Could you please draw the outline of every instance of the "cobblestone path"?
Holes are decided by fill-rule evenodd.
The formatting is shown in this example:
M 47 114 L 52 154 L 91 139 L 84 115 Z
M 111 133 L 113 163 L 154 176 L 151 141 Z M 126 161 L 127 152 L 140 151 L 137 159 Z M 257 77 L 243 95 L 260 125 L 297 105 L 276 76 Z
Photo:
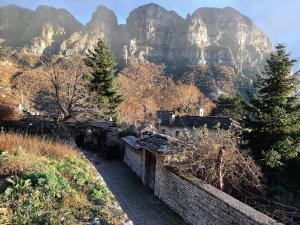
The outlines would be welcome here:
M 105 160 L 94 154 L 85 152 L 86 157 L 92 162 L 105 181 L 109 188 L 116 198 L 124 211 L 126 212 L 130 220 L 136 225 L 186 225 L 178 215 L 176 214 L 164 204 L 155 197 L 151 189 L 143 185 L 137 176 L 124 164 L 119 160 Z

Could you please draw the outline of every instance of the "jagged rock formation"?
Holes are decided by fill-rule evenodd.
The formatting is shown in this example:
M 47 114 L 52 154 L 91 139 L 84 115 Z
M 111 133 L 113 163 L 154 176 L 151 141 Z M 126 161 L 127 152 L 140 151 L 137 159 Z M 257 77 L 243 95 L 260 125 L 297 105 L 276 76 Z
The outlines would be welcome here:
M 237 71 L 247 74 L 249 70 L 258 70 L 265 57 L 272 49 L 271 43 L 267 36 L 254 25 L 250 19 L 242 15 L 237 11 L 231 8 L 218 9 L 214 8 L 200 8 L 191 16 L 191 20 L 202 20 L 206 26 L 207 30 L 207 34 L 210 44 L 206 46 L 205 54 L 207 62 L 213 62 L 217 59 L 215 63 L 228 65 L 239 70 Z
M 185 20 L 181 17 L 177 15 L 174 11 L 170 12 L 155 4 L 151 4 L 142 6 L 130 13 L 126 24 L 129 35 L 129 41 L 127 46 L 128 57 L 133 58 L 137 58 L 141 60 L 148 60 L 152 62 L 160 64 L 163 63 L 169 66 L 177 63 L 181 53 L 180 51 L 186 46 L 183 45 L 185 38 L 183 34 L 185 26 Z
M 57 9 L 46 6 L 40 6 L 34 11 L 16 6 L 8 6 L 0 8 L 0 37 L 5 40 L 1 42 L 3 46 L 18 47 L 25 47 L 30 52 L 39 55 L 43 54 L 45 49 L 50 48 L 55 53 L 57 52 L 61 43 L 73 33 L 81 29 L 82 29 L 82 24 L 75 19 L 69 12 L 63 9 Z
M 185 19 L 181 18 L 174 12 L 169 12 L 154 4 L 150 4 L 141 7 L 132 12 L 127 21 L 127 25 L 130 35 L 129 50 L 129 56 L 137 58 L 141 55 L 152 62 L 162 62 L 176 71 L 184 65 L 189 66 L 217 65 L 220 64 L 235 68 L 237 73 L 242 73 L 250 76 L 259 71 L 265 56 L 271 51 L 272 47 L 271 43 L 265 34 L 254 25 L 249 18 L 245 17 L 235 10 L 231 8 L 218 9 L 214 8 L 202 8 L 197 10 L 190 16 Z
M 73 54 L 85 52 L 95 44 L 98 38 L 105 38 L 111 45 L 116 55 L 119 59 L 123 59 L 125 63 L 130 59 L 146 60 L 154 63 L 165 64 L 168 70 L 176 74 L 182 71 L 187 71 L 187 67 L 212 66 L 221 64 L 234 68 L 235 72 L 251 77 L 261 69 L 265 56 L 270 53 L 272 46 L 268 37 L 253 24 L 250 19 L 242 15 L 234 9 L 230 8 L 219 9 L 215 8 L 202 8 L 197 10 L 190 16 L 185 19 L 181 17 L 173 11 L 168 11 L 161 7 L 155 4 L 149 4 L 140 7 L 131 12 L 127 20 L 126 25 L 119 26 L 115 14 L 111 11 L 104 7 L 98 7 L 91 20 L 82 31 L 75 33 L 61 45 L 61 54 Z
M 55 31 L 52 24 L 51 23 L 47 23 L 42 26 L 41 35 L 38 37 L 33 38 L 29 47 L 26 48 L 33 54 L 41 55 L 46 52 L 44 51 L 48 50 L 49 54 L 51 54 L 51 52 L 56 52 L 56 48 L 54 47 L 56 43 L 61 43 L 65 34 L 65 31 L 63 27 L 60 27 Z
M 117 42 L 119 25 L 118 24 L 116 15 L 110 10 L 103 6 L 99 6 L 96 11 L 92 16 L 91 21 L 80 31 L 73 33 L 70 38 L 66 39 L 62 44 L 60 49 L 60 53 L 64 55 L 68 55 L 79 54 L 85 52 L 89 49 L 96 44 L 98 39 L 106 39 L 109 44 L 113 47 L 116 42 Z
M 237 11 L 231 8 L 220 9 L 216 8 L 200 8 L 186 18 L 183 18 L 173 11 L 168 11 L 158 5 L 152 3 L 138 8 L 130 13 L 125 25 L 119 25 L 115 13 L 102 5 L 98 7 L 90 22 L 83 26 L 69 13 L 65 10 L 42 6 L 33 11 L 15 6 L 0 7 L 0 45 L 18 47 L 24 47 L 27 51 L 39 55 L 49 52 L 53 54 L 66 55 L 72 55 L 83 54 L 93 47 L 99 38 L 104 38 L 110 45 L 120 65 L 125 65 L 129 60 L 133 59 L 165 65 L 168 71 L 174 74 L 176 78 L 181 79 L 179 75 L 193 70 L 202 68 L 213 73 L 221 66 L 231 73 L 237 74 L 239 78 L 243 77 L 252 78 L 262 67 L 265 58 L 272 50 L 271 42 L 265 34 L 253 24 L 249 18 L 242 15 Z M 221 88 L 216 79 L 216 90 Z

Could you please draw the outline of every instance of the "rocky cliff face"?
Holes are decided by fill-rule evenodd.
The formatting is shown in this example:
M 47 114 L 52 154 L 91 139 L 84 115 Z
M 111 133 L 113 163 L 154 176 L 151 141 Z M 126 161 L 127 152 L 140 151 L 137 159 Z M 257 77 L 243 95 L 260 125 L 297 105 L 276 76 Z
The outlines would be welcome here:
M 245 74 L 251 76 L 259 71 L 266 55 L 270 53 L 272 46 L 268 37 L 253 24 L 250 19 L 231 8 L 218 9 L 214 8 L 202 8 L 196 11 L 185 19 L 181 18 L 174 12 L 169 12 L 154 4 L 150 4 L 139 8 L 132 12 L 127 21 L 127 27 L 130 34 L 130 40 L 128 44 L 128 57 L 138 58 L 142 60 L 146 59 L 152 62 L 162 62 L 174 71 L 182 69 L 183 65 L 190 66 L 213 66 L 221 64 L 234 68 L 237 73 Z
M 46 6 L 40 6 L 34 11 L 16 6 L 8 6 L 0 8 L 0 38 L 5 39 L 1 42 L 3 46 L 18 47 L 22 47 L 26 49 L 30 52 L 39 55 L 43 54 L 45 49 L 51 50 L 56 53 L 63 40 L 69 37 L 70 35 L 83 27 L 81 23 L 76 20 L 69 12 L 63 9 L 57 9 Z
M 83 29 L 78 31 L 74 33 L 60 45 L 60 54 L 64 55 L 68 55 L 81 54 L 92 48 L 96 44 L 98 39 L 105 39 L 112 47 L 117 56 L 118 52 L 115 46 L 117 42 L 119 26 L 118 24 L 116 15 L 110 10 L 103 6 L 99 6 L 96 11 L 92 16 L 91 20 Z
M 171 66 L 177 62 L 180 57 L 181 51 L 184 47 L 183 44 L 185 39 L 184 34 L 185 24 L 185 20 L 179 16 L 174 11 L 170 12 L 155 4 L 150 4 L 138 8 L 132 12 L 130 14 L 127 20 L 126 26 L 129 36 L 128 44 L 124 46 L 124 57 L 126 61 L 129 58 L 136 58 L 140 60 L 148 60 L 152 62 L 160 64 L 163 63 L 171 67 Z
M 130 14 L 125 25 L 119 25 L 115 13 L 103 6 L 99 6 L 88 24 L 83 26 L 67 11 L 44 6 L 40 7 L 34 12 L 30 10 L 14 6 L 0 8 L 0 45 L 24 47 L 32 53 L 39 55 L 49 51 L 53 54 L 68 55 L 82 54 L 93 48 L 99 38 L 103 38 L 109 43 L 119 62 L 119 65 L 123 65 L 131 59 L 152 62 L 158 64 L 164 64 L 168 70 L 177 76 L 191 70 L 202 68 L 209 70 L 221 66 L 226 67 L 228 71 L 232 71 L 240 77 L 247 77 L 252 78 L 262 67 L 265 58 L 272 50 L 271 42 L 266 35 L 253 24 L 251 20 L 232 8 L 219 9 L 215 8 L 200 8 L 186 18 L 181 17 L 173 11 L 168 11 L 155 4 L 148 4 L 133 10 Z
M 242 15 L 234 9 L 230 8 L 219 9 L 211 8 L 201 8 L 194 13 L 191 17 L 191 21 L 196 20 L 202 20 L 206 26 L 207 30 L 206 31 L 209 43 L 205 48 L 205 59 L 209 64 L 213 63 L 224 64 L 236 68 L 240 72 L 246 74 L 250 71 L 258 71 L 266 55 L 273 49 L 270 41 L 266 35 L 254 25 L 250 19 Z
M 26 9 L 16 6 L 7 6 L 5 7 L 1 7 L 0 10 L 0 39 L 2 39 L 2 45 L 15 47 L 20 46 L 22 46 L 30 42 L 30 40 L 34 37 L 26 37 L 26 35 L 24 35 L 24 31 L 32 22 L 33 24 L 34 16 L 34 12 L 28 9 Z

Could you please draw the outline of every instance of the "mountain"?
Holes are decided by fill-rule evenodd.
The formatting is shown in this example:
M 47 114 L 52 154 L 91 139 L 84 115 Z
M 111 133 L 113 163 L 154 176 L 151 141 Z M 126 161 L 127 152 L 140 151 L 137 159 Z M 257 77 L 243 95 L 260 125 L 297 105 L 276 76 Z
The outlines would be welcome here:
M 6 6 L 0 8 L 0 39 L 1 39 L 0 43 L 4 45 L 9 46 L 15 47 L 18 46 L 22 46 L 30 42 L 33 37 L 33 36 L 29 37 L 24 34 L 24 30 L 28 27 L 29 27 L 32 22 L 33 24 L 34 18 L 34 12 L 28 9 L 23 8 L 16 6 Z
M 81 53 L 85 52 L 97 43 L 98 39 L 105 38 L 110 45 L 115 48 L 115 45 L 118 41 L 119 26 L 116 15 L 110 10 L 104 6 L 99 6 L 92 16 L 91 21 L 85 25 L 86 26 L 74 33 L 67 39 L 62 43 L 60 50 L 60 54 L 67 55 L 81 54 Z M 116 48 L 114 49 L 116 54 L 118 53 Z
M 184 18 L 173 11 L 169 11 L 158 5 L 151 3 L 137 8 L 130 13 L 125 24 L 119 25 L 115 13 L 104 6 L 99 6 L 93 15 L 90 22 L 85 25 L 80 24 L 70 13 L 63 9 L 57 9 L 45 6 L 40 6 L 34 11 L 15 6 L 8 6 L 0 8 L 0 45 L 4 46 L 19 47 L 26 51 L 38 55 L 49 53 L 60 55 L 82 55 L 94 46 L 99 38 L 104 38 L 110 45 L 121 67 L 125 66 L 129 60 L 134 59 L 159 64 L 164 64 L 168 72 L 172 74 L 175 79 L 180 79 L 191 71 L 205 68 L 205 74 L 211 74 L 216 87 L 214 92 L 222 92 L 219 78 L 216 71 L 228 71 L 235 76 L 231 82 L 234 86 L 239 78 L 251 80 L 262 69 L 265 57 L 272 51 L 272 44 L 268 37 L 248 18 L 232 8 L 201 8 Z
M 60 48 L 61 42 L 70 36 L 70 34 L 82 29 L 83 25 L 74 18 L 67 10 L 44 6 L 40 6 L 34 11 L 16 6 L 8 6 L 0 8 L 0 38 L 2 38 L 2 45 L 12 47 L 25 47 L 30 52 L 39 55 L 43 54 L 46 49 L 56 52 Z

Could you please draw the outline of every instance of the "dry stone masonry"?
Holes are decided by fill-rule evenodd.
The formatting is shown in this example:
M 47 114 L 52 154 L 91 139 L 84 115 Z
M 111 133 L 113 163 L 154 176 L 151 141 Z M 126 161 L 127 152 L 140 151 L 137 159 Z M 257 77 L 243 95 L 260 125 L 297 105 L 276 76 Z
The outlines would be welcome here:
M 234 198 L 206 183 L 192 176 L 180 176 L 176 174 L 169 169 L 163 167 L 158 174 L 155 189 L 155 194 L 164 202 L 177 213 L 187 222 L 192 225 L 269 225 L 279 225 L 282 224 L 248 206 Z

